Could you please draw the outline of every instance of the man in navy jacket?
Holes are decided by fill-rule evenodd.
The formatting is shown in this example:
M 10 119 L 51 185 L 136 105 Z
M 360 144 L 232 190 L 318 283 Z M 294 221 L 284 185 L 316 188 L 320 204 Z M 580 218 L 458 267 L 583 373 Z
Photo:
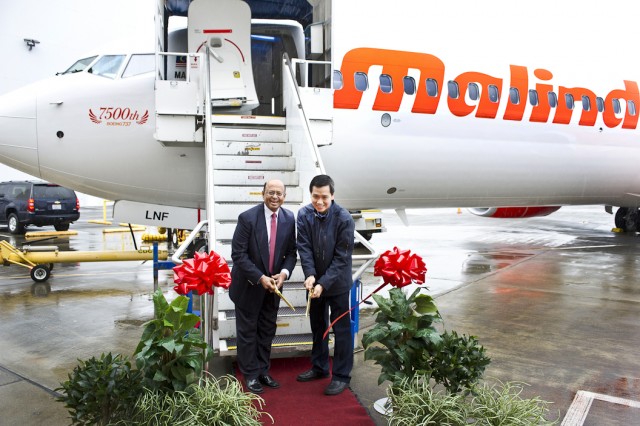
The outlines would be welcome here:
M 350 213 L 334 202 L 334 182 L 328 175 L 318 175 L 310 182 L 311 203 L 300 210 L 297 217 L 298 235 L 297 239 L 298 249 L 305 278 L 305 285 L 311 299 L 310 314 L 310 321 L 313 338 L 313 343 L 311 356 L 312 368 L 300 374 L 296 380 L 303 382 L 324 378 L 329 376 L 329 349 L 327 339 L 323 339 L 323 334 L 333 320 L 349 310 L 349 293 L 353 284 L 352 275 L 352 259 L 355 225 Z M 353 364 L 353 338 L 350 325 L 350 315 L 346 315 L 333 326 L 335 339 L 332 379 L 324 393 L 328 395 L 339 395 L 348 385 Z
M 271 345 L 276 331 L 276 322 L 280 299 L 274 292 L 276 287 L 281 288 L 284 280 L 288 279 L 296 264 L 295 216 L 292 212 L 281 207 L 286 197 L 286 190 L 282 181 L 273 180 L 266 183 L 262 193 L 264 202 L 240 214 L 232 241 L 232 251 L 233 267 L 231 273 L 232 282 L 229 291 L 230 298 L 235 303 L 238 365 L 245 379 L 247 388 L 253 393 L 262 393 L 264 389 L 262 385 L 272 388 L 278 388 L 279 384 L 269 374 Z M 275 238 L 273 265 L 270 268 L 270 242 Z M 272 235 L 271 226 L 276 228 L 276 235 Z

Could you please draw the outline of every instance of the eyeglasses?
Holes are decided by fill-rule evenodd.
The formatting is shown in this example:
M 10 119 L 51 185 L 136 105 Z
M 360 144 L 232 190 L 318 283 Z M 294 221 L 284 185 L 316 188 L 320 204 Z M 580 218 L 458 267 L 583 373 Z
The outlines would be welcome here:
M 276 196 L 279 198 L 283 197 L 285 194 L 279 191 L 269 191 L 265 194 L 271 197 Z

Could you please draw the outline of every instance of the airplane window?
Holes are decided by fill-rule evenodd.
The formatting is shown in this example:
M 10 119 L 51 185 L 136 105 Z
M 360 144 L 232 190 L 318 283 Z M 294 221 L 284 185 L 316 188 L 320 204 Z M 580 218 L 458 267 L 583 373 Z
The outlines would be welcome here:
M 135 54 L 131 56 L 131 57 L 122 75 L 122 78 L 130 77 L 154 71 L 155 69 L 155 54 Z
M 598 112 L 603 112 L 605 106 L 603 98 L 599 97 L 596 97 L 596 103 Z
M 612 104 L 614 109 L 614 113 L 616 114 L 620 114 L 621 112 L 621 107 L 619 99 L 614 98 L 613 100 L 612 98 Z
M 125 55 L 104 55 L 87 71 L 93 74 L 113 79 L 115 79 L 123 61 L 124 61 Z
M 429 79 L 426 79 L 426 87 L 428 96 L 433 97 L 439 96 L 438 95 L 438 84 L 436 80 L 431 78 L 427 78 Z
M 550 107 L 555 108 L 557 105 L 557 94 L 556 96 L 555 92 L 548 92 L 548 102 Z
M 343 88 L 343 77 L 342 73 L 338 70 L 334 70 L 333 73 L 333 87 L 335 90 L 339 90 Z
M 636 115 L 636 111 L 635 104 L 633 101 L 627 101 L 627 108 L 631 116 L 635 116 Z
M 568 109 L 573 110 L 574 108 L 574 100 L 573 95 L 569 94 L 565 94 L 565 102 L 566 106 Z
M 90 57 L 89 57 L 81 59 L 75 62 L 73 65 L 63 72 L 60 74 L 70 74 L 83 71 L 88 65 L 92 63 L 97 56 L 98 55 Z
M 489 85 L 488 88 L 490 102 L 496 103 L 499 102 L 499 91 L 497 86 L 493 85 Z
M 532 106 L 536 106 L 539 104 L 539 100 L 537 91 L 532 89 L 533 90 L 529 90 L 529 101 Z
M 409 95 L 412 95 L 416 93 L 416 83 L 414 78 L 409 76 L 405 76 L 403 79 L 404 92 Z
M 583 95 L 582 98 L 582 106 L 584 111 L 590 111 L 591 108 L 590 99 L 588 96 Z
M 368 78 L 366 73 L 360 72 L 356 72 L 354 76 L 355 82 L 355 86 L 358 91 L 364 91 L 368 89 Z
M 390 76 L 386 74 L 381 74 L 379 79 L 380 83 L 380 90 L 384 93 L 391 93 L 392 91 L 392 80 Z
M 477 101 L 479 98 L 479 88 L 477 84 L 475 83 L 469 83 L 468 86 L 468 90 L 469 98 L 474 101 Z
M 518 105 L 520 102 L 519 90 L 516 88 L 511 87 L 509 90 L 509 98 L 511 103 L 515 105 Z
M 450 81 L 447 83 L 448 87 L 448 93 L 449 97 L 453 99 L 457 99 L 459 96 L 459 90 L 458 83 L 454 81 Z

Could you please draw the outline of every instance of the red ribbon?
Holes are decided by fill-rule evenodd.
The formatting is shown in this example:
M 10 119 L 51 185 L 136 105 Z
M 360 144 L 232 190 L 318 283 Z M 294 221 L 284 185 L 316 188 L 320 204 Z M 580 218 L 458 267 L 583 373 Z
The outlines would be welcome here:
M 423 284 L 425 280 L 427 269 L 425 264 L 421 257 L 415 254 L 411 254 L 409 250 L 401 250 L 396 247 L 392 250 L 388 250 L 381 255 L 374 265 L 374 276 L 381 276 L 383 279 L 383 283 L 354 307 L 341 315 L 331 323 L 323 335 L 323 339 L 325 339 L 333 325 L 350 312 L 384 287 L 385 285 L 390 284 L 395 287 L 401 288 L 412 283 Z
M 220 287 L 228 289 L 231 283 L 230 270 L 225 259 L 213 251 L 208 254 L 196 252 L 193 259 L 187 259 L 180 265 L 173 268 L 174 274 L 174 281 L 177 285 L 173 288 L 179 295 L 186 295 L 191 291 L 195 291 L 198 295 L 209 294 L 213 294 L 213 287 Z
M 427 269 L 421 257 L 415 254 L 411 254 L 409 250 L 400 250 L 395 246 L 393 250 L 389 250 L 382 254 L 376 262 L 374 266 L 374 276 L 382 276 L 384 282 L 393 285 L 394 287 L 401 288 L 414 282 L 422 285 L 425 281 L 425 277 Z

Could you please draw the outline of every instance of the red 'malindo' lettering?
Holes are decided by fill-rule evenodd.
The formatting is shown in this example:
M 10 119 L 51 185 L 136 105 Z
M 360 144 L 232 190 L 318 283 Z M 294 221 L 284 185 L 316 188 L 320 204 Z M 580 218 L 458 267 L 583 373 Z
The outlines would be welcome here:
M 502 80 L 489 75 L 476 72 L 465 72 L 454 79 L 459 83 L 460 91 L 460 96 L 455 99 L 447 96 L 448 107 L 452 114 L 460 117 L 469 115 L 476 109 L 476 105 L 468 105 L 465 100 L 465 96 L 468 89 L 469 83 L 474 82 L 478 83 L 482 87 L 480 98 L 477 107 L 476 117 L 483 118 L 495 118 L 500 103 L 490 101 L 488 90 L 489 85 L 496 85 L 501 93 L 502 87 Z
M 388 74 L 394 83 L 401 87 L 403 78 L 408 75 L 410 69 L 417 69 L 420 73 L 418 88 L 411 111 L 414 113 L 435 114 L 437 110 L 445 83 L 445 65 L 439 58 L 431 54 L 372 48 L 356 48 L 346 53 L 340 69 L 343 75 L 343 88 L 334 92 L 334 107 L 342 109 L 359 109 L 363 92 L 356 89 L 354 76 L 358 72 L 368 74 L 371 66 L 382 66 L 381 74 Z M 522 121 L 525 113 L 530 86 L 528 68 L 520 65 L 510 65 L 509 88 L 504 87 L 502 78 L 474 71 L 464 72 L 454 79 L 458 84 L 460 92 L 457 98 L 447 97 L 447 107 L 452 114 L 459 117 L 467 116 L 475 112 L 475 117 L 495 119 L 501 102 L 507 102 L 503 120 Z M 535 82 L 535 90 L 538 96 L 538 103 L 531 108 L 530 122 L 546 123 L 551 113 L 552 107 L 549 100 L 550 93 L 557 94 L 557 102 L 552 122 L 556 124 L 569 124 L 574 110 L 567 105 L 566 95 L 572 95 L 575 105 L 582 105 L 583 97 L 588 98 L 590 108 L 583 108 L 578 125 L 585 126 L 594 126 L 599 113 L 596 100 L 597 96 L 592 90 L 581 87 L 571 87 L 559 86 L 555 91 L 553 85 L 546 83 L 554 77 L 547 69 L 537 68 L 532 73 L 539 81 Z M 602 116 L 605 125 L 610 128 L 617 127 L 622 123 L 622 129 L 636 129 L 638 121 L 640 106 L 640 94 L 637 82 L 624 80 L 625 89 L 614 89 L 604 98 L 605 106 Z M 397 89 L 387 93 L 377 90 L 372 110 L 389 111 L 393 112 L 398 111 L 405 93 Z M 466 96 L 470 82 L 480 86 L 480 97 L 475 104 L 468 104 Z M 424 84 L 427 79 L 434 79 L 439 84 L 436 96 L 429 96 Z M 614 99 L 625 105 L 623 119 L 617 116 L 612 104 Z M 496 86 L 501 97 L 496 101 L 490 100 L 489 85 Z M 514 103 L 503 89 L 507 90 L 512 88 L 518 91 L 520 100 Z M 632 116 L 629 102 L 634 102 L 636 110 Z
M 390 75 L 393 81 L 402 82 L 403 77 L 408 75 L 409 68 L 420 69 L 420 77 L 423 82 L 428 78 L 433 78 L 441 85 L 444 78 L 444 64 L 439 58 L 428 54 L 369 48 L 360 48 L 349 51 L 344 57 L 341 70 L 344 77 L 344 87 L 334 93 L 334 108 L 355 109 L 359 107 L 363 92 L 356 89 L 353 76 L 358 72 L 368 73 L 370 66 L 379 65 L 383 66 L 382 73 Z M 373 110 L 398 111 L 403 95 L 403 90 L 395 90 L 390 93 L 378 92 L 373 106 Z M 427 92 L 423 90 L 418 92 L 411 112 L 434 114 L 438 106 L 441 89 L 435 97 L 427 96 Z
M 538 105 L 534 106 L 530 118 L 530 122 L 545 122 L 548 120 L 551 109 L 548 99 L 548 94 L 554 90 L 553 85 L 537 83 L 535 89 L 538 94 L 539 100 Z M 534 76 L 543 81 L 547 81 L 552 79 L 553 75 L 550 71 L 543 69 L 536 69 L 534 72 Z
M 603 119 L 606 126 L 611 128 L 618 126 L 623 119 L 617 118 L 611 106 L 613 98 L 622 99 L 635 102 L 636 108 L 637 109 L 640 103 L 640 97 L 637 82 L 624 80 L 625 90 L 614 90 L 609 93 L 606 98 L 605 101 L 606 108 L 603 114 Z M 629 108 L 626 108 L 624 120 L 622 126 L 625 129 L 635 129 L 638 121 L 638 111 L 633 117 L 630 114 Z

